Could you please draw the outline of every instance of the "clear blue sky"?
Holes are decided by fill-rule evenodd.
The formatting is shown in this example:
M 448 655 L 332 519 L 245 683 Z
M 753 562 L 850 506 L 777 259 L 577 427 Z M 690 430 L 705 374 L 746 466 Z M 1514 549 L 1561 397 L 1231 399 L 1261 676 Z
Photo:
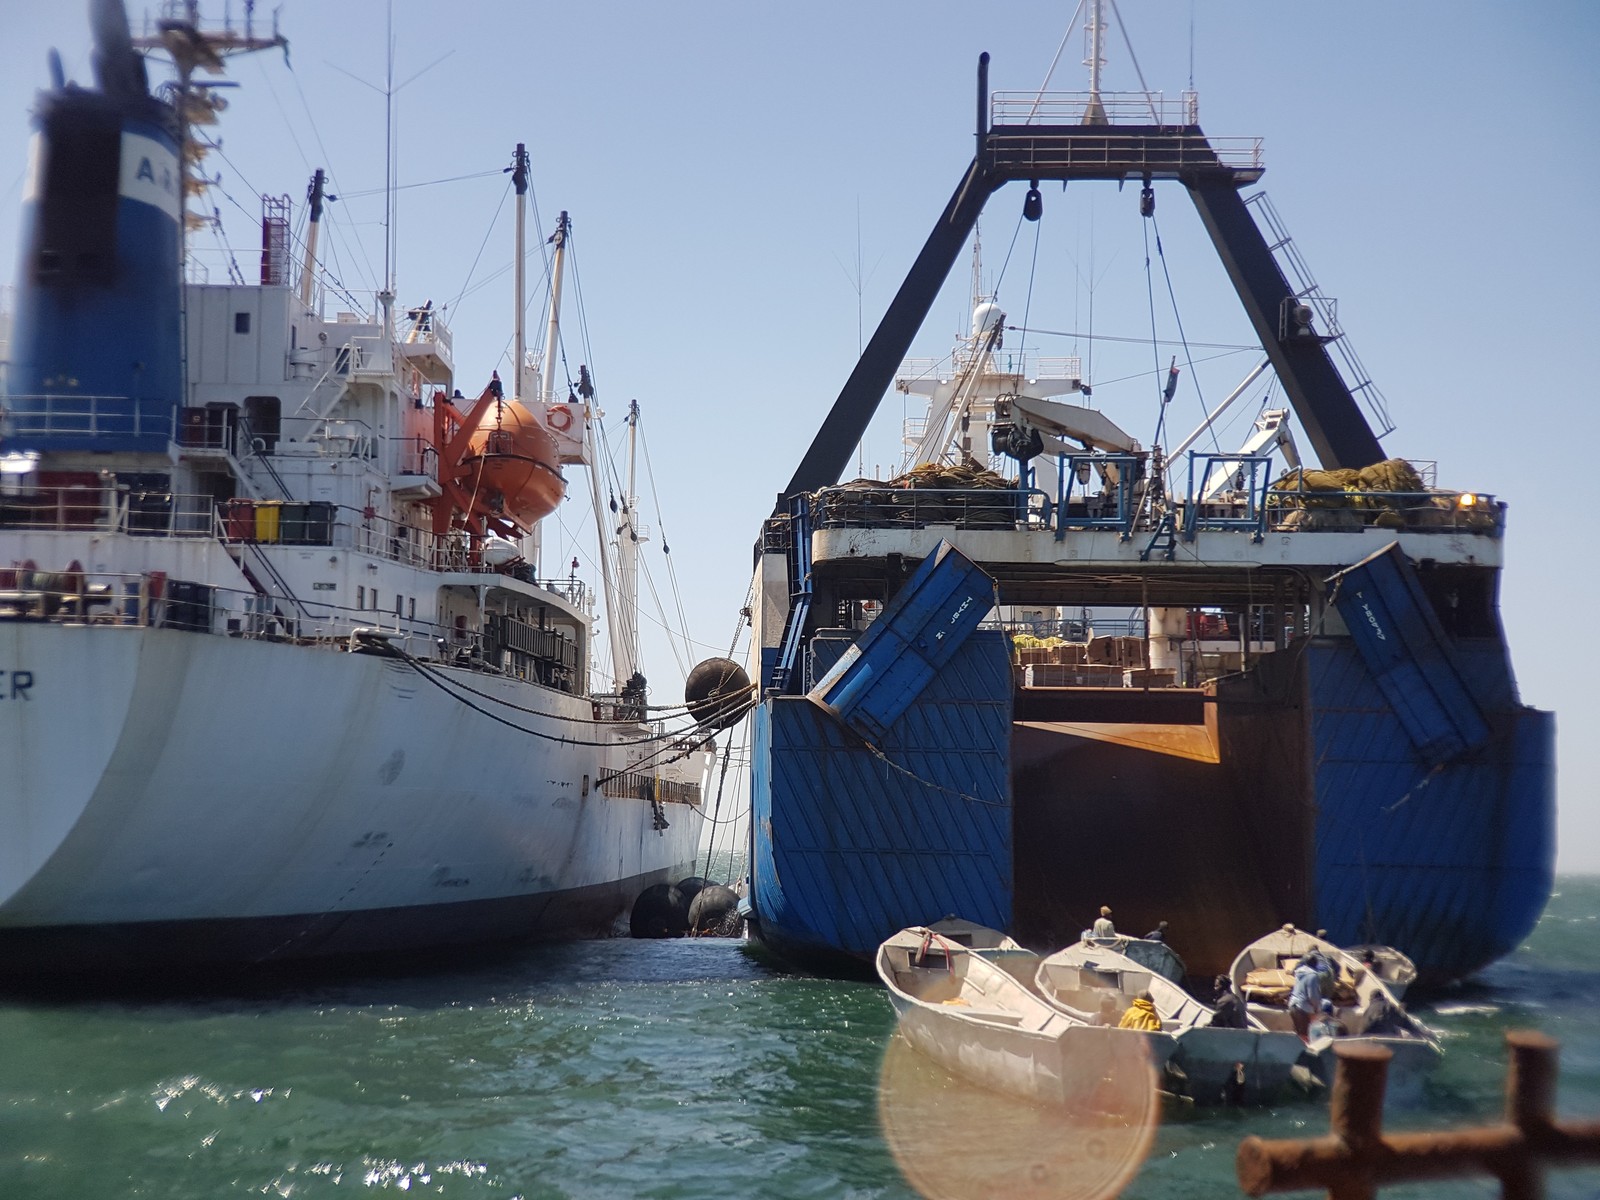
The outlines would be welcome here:
M 745 593 L 755 532 L 857 357 L 859 304 L 869 334 L 971 156 L 976 55 L 990 50 L 996 90 L 1038 89 L 1074 5 L 884 0 L 867 3 L 425 3 L 395 0 L 396 82 L 429 68 L 397 97 L 401 184 L 498 170 L 524 140 L 546 233 L 558 208 L 571 211 L 588 348 L 569 324 L 567 361 L 591 363 L 614 424 L 632 397 L 641 400 L 666 532 L 694 638 L 724 651 Z M 1123 14 L 1147 82 L 1175 98 L 1193 75 L 1208 133 L 1265 138 L 1265 187 L 1392 409 L 1391 453 L 1438 462 L 1440 484 L 1492 492 L 1510 504 L 1503 608 L 1524 700 L 1560 714 L 1561 869 L 1600 871 L 1600 738 L 1594 734 L 1599 578 L 1586 503 L 1596 436 L 1597 233 L 1600 6 L 1588 0 L 1416 0 L 1310 5 L 1231 0 L 1123 0 Z M 382 3 L 282 0 L 293 71 L 274 53 L 238 64 L 224 122 L 221 207 L 230 243 L 248 249 L 261 190 L 302 198 L 311 167 L 328 166 L 346 199 L 333 209 L 340 278 L 369 297 L 382 270 L 383 98 L 341 71 L 381 84 L 385 69 Z M 983 222 L 986 267 L 1014 324 L 1105 334 L 1149 338 L 1151 325 L 1137 193 L 1105 185 L 1046 190 L 1044 221 L 1018 230 L 1021 190 L 996 196 Z M 511 259 L 502 175 L 400 193 L 400 301 L 446 303 Z M 85 5 L 0 0 L 0 279 L 11 280 L 28 108 L 53 44 L 75 78 L 89 78 Z M 1157 333 L 1176 333 L 1167 276 L 1191 342 L 1247 343 L 1247 328 L 1181 188 L 1157 189 L 1164 264 L 1153 261 Z M 451 314 L 463 391 L 506 366 L 511 284 L 505 275 L 465 296 Z M 1096 400 L 1145 442 L 1153 431 L 1156 352 L 1148 345 L 1094 342 Z M 1249 370 L 1249 354 L 1195 350 L 1170 418 L 1184 433 Z M 941 356 L 965 317 L 967 276 L 959 267 L 913 352 Z M 888 398 L 862 452 L 867 471 L 895 462 L 901 404 Z M 644 646 L 659 699 L 675 697 L 677 669 L 662 637 L 647 624 Z M 1073 36 L 1053 86 L 1082 88 L 1082 40 Z M 1137 86 L 1119 37 L 1112 37 L 1106 88 Z M 1044 354 L 1088 354 L 1090 342 L 1028 338 Z M 668 583 L 658 537 L 645 552 L 659 587 Z M 577 498 L 561 514 L 572 529 L 587 519 Z M 1239 440 L 1255 403 L 1222 436 Z M 547 562 L 566 553 L 553 529 Z

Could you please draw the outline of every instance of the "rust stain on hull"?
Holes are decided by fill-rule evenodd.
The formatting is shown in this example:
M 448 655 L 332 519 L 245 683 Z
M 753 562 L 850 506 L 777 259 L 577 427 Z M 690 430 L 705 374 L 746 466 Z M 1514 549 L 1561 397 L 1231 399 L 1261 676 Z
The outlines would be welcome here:
M 1171 725 L 1047 722 L 1017 722 L 1017 726 L 1129 747 L 1133 749 L 1213 764 L 1221 761 L 1214 729 L 1209 726 Z

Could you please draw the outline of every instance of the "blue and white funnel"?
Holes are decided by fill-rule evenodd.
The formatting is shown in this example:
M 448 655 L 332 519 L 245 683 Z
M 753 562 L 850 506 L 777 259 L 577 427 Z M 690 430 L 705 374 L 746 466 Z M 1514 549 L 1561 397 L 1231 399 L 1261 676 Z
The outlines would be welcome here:
M 40 96 L 24 194 L 23 253 L 20 262 L 3 433 L 8 450 L 164 451 L 172 438 L 183 386 L 180 336 L 182 181 L 176 114 L 147 89 L 143 60 L 133 48 L 121 0 L 96 0 L 94 5 L 96 90 L 60 83 Z

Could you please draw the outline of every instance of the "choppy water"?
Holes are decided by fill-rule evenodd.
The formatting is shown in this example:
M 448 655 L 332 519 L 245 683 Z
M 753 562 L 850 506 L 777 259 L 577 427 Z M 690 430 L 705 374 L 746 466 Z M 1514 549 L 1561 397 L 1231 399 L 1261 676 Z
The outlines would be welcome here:
M 726 941 L 615 941 L 526 949 L 494 961 L 345 982 L 230 982 L 202 997 L 0 999 L 0 1197 L 215 1197 L 234 1195 L 329 1197 L 401 1192 L 466 1197 L 912 1197 L 879 1131 L 876 1088 L 894 1018 L 877 987 L 773 975 Z M 1561 1112 L 1600 1115 L 1600 878 L 1566 878 L 1525 948 L 1420 1012 L 1448 1038 L 1446 1060 L 1428 1082 L 1422 1106 L 1390 1117 L 1391 1128 L 1453 1125 L 1491 1120 L 1501 1111 L 1505 1029 L 1534 1026 L 1562 1040 Z M 1242 1135 L 1303 1136 L 1326 1130 L 1326 1106 L 1303 1104 L 1273 1111 L 1211 1112 L 1163 1125 L 1128 1197 L 1237 1197 L 1232 1160 Z M 1385 1197 L 1492 1196 L 1493 1185 L 1453 1183 L 1385 1190 Z M 1552 1175 L 1551 1197 L 1600 1196 L 1600 1170 Z

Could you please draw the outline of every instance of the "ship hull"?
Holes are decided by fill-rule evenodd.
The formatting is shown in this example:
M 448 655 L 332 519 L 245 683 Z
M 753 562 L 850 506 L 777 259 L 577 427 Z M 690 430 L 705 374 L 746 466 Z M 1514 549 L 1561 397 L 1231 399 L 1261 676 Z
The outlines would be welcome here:
M 105 974 L 134 975 L 158 969 L 164 972 L 223 966 L 367 961 L 379 955 L 392 966 L 426 963 L 426 956 L 482 945 L 560 940 L 612 934 L 619 915 L 646 886 L 679 877 L 687 869 L 681 864 L 672 871 L 662 869 L 630 878 L 565 890 L 474 901 L 340 912 L 309 912 L 257 918 L 219 918 L 6 929 L 0 932 L 0 951 L 11 979 Z
M 1101 904 L 1112 904 L 1119 928 L 1136 935 L 1162 921 L 1195 977 L 1224 973 L 1241 946 L 1284 922 L 1318 930 L 1342 945 L 1374 942 L 1405 947 L 1426 986 L 1463 978 L 1514 949 L 1534 925 L 1551 892 L 1554 851 L 1554 717 L 1517 703 L 1501 639 L 1458 640 L 1451 655 L 1484 713 L 1483 742 L 1430 761 L 1422 755 L 1351 638 L 1309 638 L 1290 653 L 1266 656 L 1252 671 L 1217 682 L 1182 723 L 1184 696 L 1155 692 L 1052 689 L 1052 698 L 1021 689 L 1009 747 L 1011 826 L 1008 843 L 962 842 L 948 779 L 930 777 L 914 820 L 887 819 L 862 786 L 843 792 L 833 782 L 873 768 L 870 750 L 832 747 L 820 734 L 805 741 L 812 754 L 782 754 L 758 737 L 752 840 L 756 931 L 769 948 L 800 968 L 842 975 L 859 974 L 866 944 L 911 914 L 930 921 L 974 902 L 970 871 L 983 854 L 1010 860 L 990 871 L 991 907 L 1012 909 L 1007 927 L 1025 944 L 1042 950 L 1074 942 Z M 785 726 L 780 698 L 767 700 L 756 728 Z M 930 821 L 943 829 L 940 858 L 926 853 Z M 833 852 L 816 853 L 817 829 Z
M 0 709 L 0 753 L 11 766 L 0 791 L 5 828 L 16 831 L 0 858 L 0 963 L 66 970 L 161 961 L 261 961 L 603 932 L 626 911 L 639 889 L 691 867 L 702 820 L 698 807 L 617 793 L 604 777 L 627 766 L 627 748 L 586 744 L 627 738 L 595 721 L 588 699 L 478 673 L 418 670 L 397 658 L 165 629 L 0 621 L 0 661 L 7 673 Z M 430 680 L 478 690 L 464 694 Z

